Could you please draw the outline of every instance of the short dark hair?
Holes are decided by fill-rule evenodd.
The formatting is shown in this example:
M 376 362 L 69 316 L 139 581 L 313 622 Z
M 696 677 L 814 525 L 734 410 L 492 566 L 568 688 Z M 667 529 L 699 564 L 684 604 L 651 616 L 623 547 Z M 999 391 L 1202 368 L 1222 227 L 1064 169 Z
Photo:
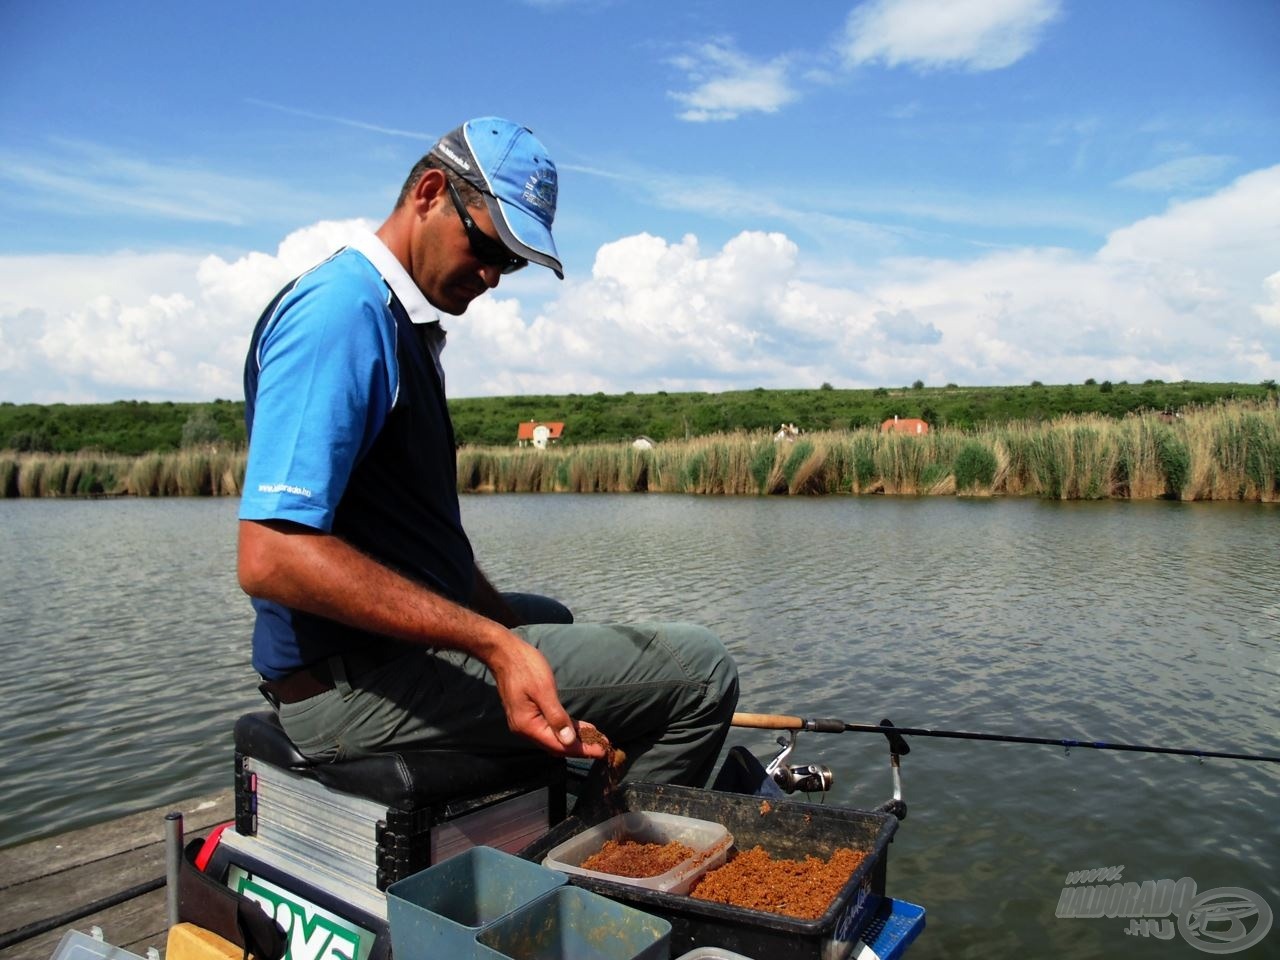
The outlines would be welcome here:
M 484 206 L 484 200 L 479 190 L 459 175 L 446 163 L 433 153 L 428 152 L 411 169 L 402 187 L 396 203 L 396 209 L 405 204 L 426 171 L 434 169 L 442 171 L 448 180 L 457 190 L 464 204 L 468 207 L 478 208 Z

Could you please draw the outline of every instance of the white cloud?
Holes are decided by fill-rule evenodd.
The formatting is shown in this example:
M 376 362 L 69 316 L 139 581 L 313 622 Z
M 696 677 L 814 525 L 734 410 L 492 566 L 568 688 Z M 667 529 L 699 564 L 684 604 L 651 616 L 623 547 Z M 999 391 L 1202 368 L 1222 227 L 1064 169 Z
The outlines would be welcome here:
M 939 343 L 942 337 L 941 331 L 931 323 L 922 322 L 909 310 L 901 310 L 895 313 L 887 310 L 876 311 L 875 321 L 871 329 L 877 338 L 901 343 L 925 345 Z
M 281 285 L 341 245 L 359 223 L 322 222 L 286 237 L 275 254 L 252 253 L 230 264 L 216 256 L 173 254 L 138 254 L 0 257 L 0 399 L 43 402 L 80 402 L 122 399 L 194 400 L 241 397 L 241 367 L 253 321 Z
M 719 250 L 703 250 L 692 236 L 675 243 L 647 235 L 627 237 L 601 248 L 590 280 L 569 283 L 560 297 L 530 319 L 512 301 L 502 304 L 501 323 L 457 321 L 449 361 L 452 386 L 469 394 L 735 388 L 832 383 L 847 385 L 962 382 L 971 383 L 1082 382 L 1085 378 L 1255 380 L 1277 377 L 1280 364 L 1280 166 L 1243 177 L 1227 189 L 1114 232 L 1104 247 L 1092 255 L 1037 248 L 1000 251 L 970 260 L 891 259 L 862 270 L 863 280 L 843 286 L 827 278 L 822 264 L 807 265 L 794 243 L 782 234 L 742 233 Z M 496 307 L 477 303 L 471 310 L 477 317 Z
M 463 319 L 451 323 L 450 384 L 475 395 L 553 389 L 577 392 L 697 384 L 696 389 L 723 389 L 745 378 L 770 374 L 775 352 L 768 348 L 788 315 L 784 302 L 798 254 L 795 244 L 779 233 L 744 232 L 714 253 L 704 255 L 691 235 L 674 244 L 644 233 L 601 246 L 589 280 L 568 283 L 562 295 L 528 323 L 520 321 L 510 302 L 477 301 Z
M 1161 284 L 1171 299 L 1193 305 L 1208 302 L 1240 302 L 1257 295 L 1262 280 L 1280 266 L 1280 165 L 1244 175 L 1210 196 L 1171 205 L 1165 213 L 1144 219 L 1111 234 L 1098 256 L 1102 262 L 1123 262 Z
M 1152 167 L 1137 171 L 1117 181 L 1115 185 L 1138 190 L 1157 192 L 1168 192 L 1203 186 L 1217 181 L 1234 162 L 1234 157 L 1221 155 L 1198 155 L 1175 158 Z
M 797 94 L 788 77 L 789 64 L 786 57 L 778 57 L 768 61 L 756 61 L 742 54 L 726 41 L 713 41 L 698 46 L 692 53 L 672 59 L 672 64 L 684 71 L 693 89 L 686 92 L 670 92 L 669 95 L 687 108 L 679 115 L 681 119 L 696 122 L 729 120 L 749 112 L 773 113 L 796 98 Z
M 1255 312 L 1266 325 L 1280 330 L 1280 270 L 1266 278 L 1265 286 L 1269 295 L 1268 302 L 1255 306 Z
M 852 66 L 870 62 L 882 62 L 888 66 L 908 65 L 922 69 L 957 68 L 979 71 L 1001 69 L 1018 61 L 1034 49 L 1045 27 L 1059 15 L 1059 0 L 870 0 L 854 8 L 847 21 L 841 51 L 846 63 Z
M 1005 250 L 966 260 L 899 258 L 861 265 L 857 278 L 840 281 L 825 260 L 808 262 L 797 243 L 782 233 L 742 232 L 717 249 L 704 249 L 693 235 L 674 241 L 646 234 L 627 236 L 600 247 L 590 277 L 568 280 L 542 306 L 499 292 L 475 302 L 464 317 L 448 319 L 450 345 L 444 356 L 452 396 L 674 389 L 711 390 L 808 385 L 898 385 L 913 382 L 987 384 L 1160 378 L 1255 381 L 1280 378 L 1280 165 L 1248 174 L 1211 196 L 1170 206 L 1166 212 L 1114 231 L 1094 254 L 1039 248 Z M 339 246 L 354 223 L 321 223 L 289 235 L 274 253 L 252 253 L 232 261 L 174 255 L 0 258 L 0 398 L 17 401 L 238 398 L 244 347 L 258 313 L 280 285 Z

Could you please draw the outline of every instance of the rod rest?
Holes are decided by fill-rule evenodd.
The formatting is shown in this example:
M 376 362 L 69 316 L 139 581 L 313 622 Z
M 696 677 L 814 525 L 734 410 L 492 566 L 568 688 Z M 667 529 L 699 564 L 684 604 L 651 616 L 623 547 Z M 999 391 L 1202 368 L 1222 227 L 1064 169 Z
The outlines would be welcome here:
M 288 737 L 273 711 L 259 711 L 240 716 L 234 727 L 236 754 L 313 779 L 331 789 L 369 799 L 406 812 L 437 805 L 455 799 L 499 792 L 521 782 L 563 780 L 564 760 L 531 748 L 527 753 L 486 756 L 447 750 L 410 750 L 339 762 L 315 762 L 304 757 Z

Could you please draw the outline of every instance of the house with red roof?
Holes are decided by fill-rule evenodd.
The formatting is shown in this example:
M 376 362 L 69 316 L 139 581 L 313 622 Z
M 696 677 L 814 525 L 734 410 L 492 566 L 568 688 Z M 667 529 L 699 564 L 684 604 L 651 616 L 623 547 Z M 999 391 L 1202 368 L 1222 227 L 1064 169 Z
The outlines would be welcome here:
M 523 447 L 530 445 L 537 449 L 544 449 L 549 445 L 559 442 L 562 437 L 564 426 L 564 422 L 542 422 L 531 420 L 526 422 L 522 422 L 518 425 L 517 438 L 518 446 Z

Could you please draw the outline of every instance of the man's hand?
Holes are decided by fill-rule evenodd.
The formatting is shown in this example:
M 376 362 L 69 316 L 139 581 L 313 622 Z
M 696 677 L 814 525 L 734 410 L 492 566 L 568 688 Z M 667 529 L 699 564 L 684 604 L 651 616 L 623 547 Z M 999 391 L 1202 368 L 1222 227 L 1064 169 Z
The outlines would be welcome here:
M 509 632 L 506 637 L 500 640 L 482 658 L 494 676 L 511 731 L 529 739 L 550 752 L 560 755 L 595 759 L 604 757 L 605 747 L 601 744 L 588 745 L 582 742 L 578 728 L 595 729 L 591 724 L 572 720 L 559 701 L 553 674 L 542 652 Z

